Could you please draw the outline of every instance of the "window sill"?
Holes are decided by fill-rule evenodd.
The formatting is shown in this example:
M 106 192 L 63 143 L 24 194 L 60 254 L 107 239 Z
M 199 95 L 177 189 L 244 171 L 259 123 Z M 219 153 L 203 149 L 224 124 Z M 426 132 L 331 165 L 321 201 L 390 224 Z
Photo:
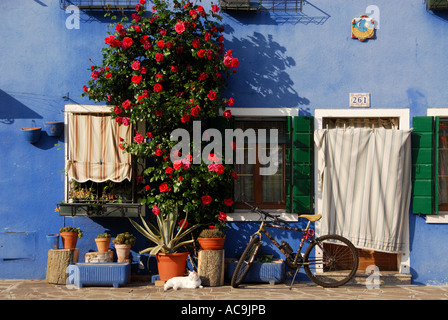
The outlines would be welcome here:
M 241 222 L 260 221 L 261 217 L 260 214 L 244 209 L 237 209 L 233 212 L 228 214 L 227 221 L 232 222 Z M 298 214 L 288 213 L 283 209 L 277 209 L 279 210 L 271 209 L 263 209 L 266 211 L 274 215 L 278 215 L 281 219 L 292 222 L 298 222 Z
M 448 211 L 440 211 L 439 214 L 435 215 L 426 215 L 426 223 L 428 224 L 437 223 L 444 224 L 448 224 Z

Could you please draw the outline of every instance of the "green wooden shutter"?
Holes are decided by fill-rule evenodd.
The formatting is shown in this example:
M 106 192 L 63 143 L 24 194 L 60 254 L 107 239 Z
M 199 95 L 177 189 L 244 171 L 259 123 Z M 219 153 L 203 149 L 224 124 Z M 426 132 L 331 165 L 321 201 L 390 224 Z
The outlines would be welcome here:
M 314 156 L 313 147 L 313 125 L 314 121 L 313 117 L 294 117 L 288 121 L 288 131 L 291 143 L 291 148 L 287 154 L 287 160 L 289 164 L 290 180 L 287 186 L 287 197 L 286 208 L 295 213 L 313 213 L 313 160 Z
M 415 214 L 438 214 L 438 172 L 437 163 L 438 157 L 437 153 L 438 147 L 438 117 L 413 117 L 412 150 L 412 181 L 413 185 L 412 192 L 412 212 Z

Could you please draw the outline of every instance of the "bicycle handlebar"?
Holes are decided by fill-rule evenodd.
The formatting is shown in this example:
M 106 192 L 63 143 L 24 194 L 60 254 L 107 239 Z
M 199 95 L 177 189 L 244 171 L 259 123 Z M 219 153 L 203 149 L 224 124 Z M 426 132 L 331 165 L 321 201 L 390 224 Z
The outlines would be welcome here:
M 289 222 L 280 218 L 277 217 L 279 216 L 273 215 L 265 211 L 260 209 L 257 207 L 255 207 L 248 203 L 244 201 L 243 203 L 250 207 L 252 212 L 257 212 L 257 213 L 265 215 L 265 216 L 270 218 L 274 220 L 275 221 L 287 224 L 289 224 Z

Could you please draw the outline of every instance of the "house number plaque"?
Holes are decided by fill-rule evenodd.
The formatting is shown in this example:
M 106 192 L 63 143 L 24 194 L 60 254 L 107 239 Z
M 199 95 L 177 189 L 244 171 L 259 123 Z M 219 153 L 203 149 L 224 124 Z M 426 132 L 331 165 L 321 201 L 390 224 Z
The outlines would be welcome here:
M 350 107 L 370 107 L 370 93 L 350 93 Z

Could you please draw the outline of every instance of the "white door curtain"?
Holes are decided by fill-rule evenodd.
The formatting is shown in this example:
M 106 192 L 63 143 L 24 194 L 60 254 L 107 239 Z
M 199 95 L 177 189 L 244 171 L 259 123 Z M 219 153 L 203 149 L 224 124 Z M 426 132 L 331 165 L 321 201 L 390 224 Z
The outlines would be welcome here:
M 323 165 L 319 170 L 323 204 L 321 212 L 323 216 L 320 227 L 320 234 L 339 234 L 349 239 L 358 248 L 394 253 L 405 252 L 407 240 L 408 218 L 411 195 L 411 130 L 404 130 L 352 128 L 352 129 L 337 129 L 315 130 L 314 138 L 320 160 Z

